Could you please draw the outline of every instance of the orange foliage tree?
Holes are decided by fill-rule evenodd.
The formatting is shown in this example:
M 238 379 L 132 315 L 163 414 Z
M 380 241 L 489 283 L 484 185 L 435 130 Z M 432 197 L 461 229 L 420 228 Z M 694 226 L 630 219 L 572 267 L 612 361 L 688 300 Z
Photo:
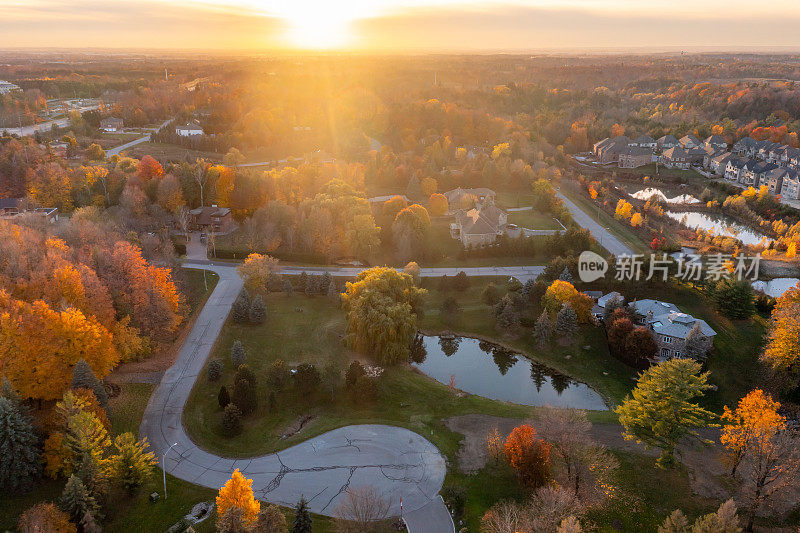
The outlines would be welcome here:
M 731 467 L 731 475 L 735 475 L 736 470 L 747 451 L 753 444 L 771 439 L 776 433 L 784 428 L 786 423 L 785 417 L 778 413 L 780 403 L 773 401 L 771 397 L 760 389 L 755 389 L 740 400 L 737 407 L 733 410 L 726 406 L 721 418 L 723 425 L 720 441 L 727 451 L 727 461 Z
M 252 480 L 245 478 L 237 468 L 233 473 L 231 477 L 220 490 L 216 500 L 217 512 L 220 517 L 224 516 L 227 511 L 233 507 L 236 507 L 242 510 L 244 522 L 248 525 L 252 525 L 256 519 L 260 509 L 260 502 L 254 498 L 252 488 Z
M 80 310 L 71 308 L 58 312 L 40 300 L 30 303 L 13 299 L 4 291 L 0 289 L 0 374 L 5 375 L 22 396 L 47 400 L 58 399 L 69 386 L 74 365 L 83 357 L 100 379 L 106 376 L 120 359 L 113 342 L 113 335 L 94 318 L 85 316 Z
M 437 194 L 431 194 L 429 200 L 429 211 L 432 216 L 442 216 L 446 214 L 449 208 L 448 203 L 447 197 L 441 194 L 435 193 Z
M 155 178 L 160 178 L 163 174 L 163 166 L 155 159 L 149 155 L 145 155 L 140 161 L 138 167 L 138 172 L 140 177 L 145 180 L 149 180 Z
M 550 475 L 550 445 L 538 438 L 534 429 L 529 425 L 522 425 L 513 429 L 506 440 L 504 448 L 506 456 L 511 466 L 515 469 L 522 484 L 530 488 L 535 488 L 544 484 Z

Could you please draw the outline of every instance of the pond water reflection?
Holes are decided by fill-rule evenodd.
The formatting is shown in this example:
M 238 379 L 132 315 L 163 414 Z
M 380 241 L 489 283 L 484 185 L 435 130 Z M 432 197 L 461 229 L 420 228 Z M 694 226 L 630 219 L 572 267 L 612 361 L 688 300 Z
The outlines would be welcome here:
M 607 406 L 600 395 L 590 387 L 546 366 L 532 361 L 520 354 L 493 343 L 472 338 L 452 336 L 423 336 L 421 345 L 414 363 L 423 373 L 445 384 L 449 384 L 452 376 L 455 387 L 469 393 L 493 399 L 534 406 L 547 405 L 596 410 L 607 410 Z

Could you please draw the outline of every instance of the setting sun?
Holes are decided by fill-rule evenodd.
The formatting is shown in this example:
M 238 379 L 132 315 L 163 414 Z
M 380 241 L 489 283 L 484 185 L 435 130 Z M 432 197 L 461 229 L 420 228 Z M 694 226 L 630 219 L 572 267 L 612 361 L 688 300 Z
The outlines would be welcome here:
M 276 5 L 272 2 L 263 7 L 284 21 L 287 25 L 285 39 L 289 45 L 302 48 L 315 49 L 328 49 L 342 47 L 353 44 L 354 36 L 351 32 L 351 24 L 354 20 L 367 17 L 374 13 L 369 3 L 359 0 L 344 2 L 332 2 L 316 0 L 300 0 Z

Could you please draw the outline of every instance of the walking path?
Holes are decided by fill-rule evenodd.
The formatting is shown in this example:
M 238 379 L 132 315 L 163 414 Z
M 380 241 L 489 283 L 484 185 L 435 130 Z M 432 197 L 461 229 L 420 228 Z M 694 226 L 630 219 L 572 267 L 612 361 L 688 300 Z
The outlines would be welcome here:
M 454 532 L 454 527 L 440 528 L 450 515 L 438 495 L 446 473 L 445 459 L 431 443 L 419 435 L 403 428 L 380 425 L 362 425 L 339 428 L 277 453 L 246 459 L 225 458 L 208 452 L 197 446 L 186 433 L 182 424 L 182 415 L 190 393 L 219 334 L 234 300 L 241 290 L 242 282 L 233 265 L 214 265 L 206 261 L 202 267 L 218 273 L 219 280 L 186 339 L 173 366 L 167 370 L 150 399 L 140 426 L 140 436 L 147 437 L 156 456 L 164 458 L 165 471 L 178 478 L 214 489 L 221 488 L 236 468 L 253 481 L 253 489 L 258 499 L 292 507 L 302 496 L 307 499 L 312 512 L 331 516 L 349 487 L 372 485 L 391 501 L 390 514 L 399 515 L 401 500 L 405 516 L 415 525 L 413 531 L 424 533 Z M 423 513 L 424 519 L 415 519 L 417 512 Z
M 586 229 L 597 239 L 601 246 L 617 257 L 621 255 L 633 255 L 634 251 L 624 244 L 597 221 L 586 213 L 573 202 L 558 191 L 557 195 L 564 203 L 571 213 L 577 224 Z
M 106 152 L 107 157 L 110 157 L 114 155 L 119 155 L 122 151 L 142 143 L 151 141 L 151 133 L 144 136 L 108 150 Z M 155 131 L 158 131 L 166 125 L 172 119 L 168 119 L 161 124 Z

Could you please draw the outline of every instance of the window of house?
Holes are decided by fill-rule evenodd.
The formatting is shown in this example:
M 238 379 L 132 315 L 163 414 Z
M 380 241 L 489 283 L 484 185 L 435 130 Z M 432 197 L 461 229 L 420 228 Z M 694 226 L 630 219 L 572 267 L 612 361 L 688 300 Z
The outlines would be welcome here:
M 666 348 L 662 348 L 661 352 L 661 356 L 664 357 L 669 357 L 670 354 L 670 350 Z
M 664 336 L 663 339 L 665 343 L 670 343 L 672 342 L 672 338 L 668 336 Z

